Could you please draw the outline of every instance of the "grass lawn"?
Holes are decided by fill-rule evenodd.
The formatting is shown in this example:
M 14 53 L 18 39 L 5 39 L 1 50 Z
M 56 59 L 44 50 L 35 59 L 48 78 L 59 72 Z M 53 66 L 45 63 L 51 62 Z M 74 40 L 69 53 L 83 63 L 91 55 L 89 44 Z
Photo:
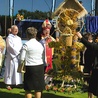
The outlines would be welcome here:
M 5 84 L 3 83 L 3 79 L 0 79 L 0 98 L 24 98 L 24 93 L 25 93 L 23 88 L 16 87 L 11 90 L 7 90 L 5 87 Z M 79 92 L 72 94 L 65 93 L 64 95 L 64 93 L 56 92 L 56 93 L 52 91 L 44 91 L 43 93 L 43 97 L 46 98 L 87 98 L 87 93 L 79 93 Z M 34 96 L 32 97 L 34 98 Z M 33 92 L 32 93 L 33 95 Z

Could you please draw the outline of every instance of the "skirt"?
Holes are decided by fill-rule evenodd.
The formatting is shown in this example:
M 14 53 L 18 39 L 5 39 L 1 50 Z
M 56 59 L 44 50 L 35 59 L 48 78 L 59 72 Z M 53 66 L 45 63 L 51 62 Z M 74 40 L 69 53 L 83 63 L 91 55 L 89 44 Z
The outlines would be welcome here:
M 29 91 L 33 90 L 37 91 L 41 91 L 45 89 L 45 85 L 44 76 L 44 65 L 38 65 L 36 66 L 26 66 L 26 73 L 24 73 L 24 90 Z
M 98 96 L 98 69 L 93 69 L 91 77 L 89 83 L 88 92 L 92 93 L 96 96 Z

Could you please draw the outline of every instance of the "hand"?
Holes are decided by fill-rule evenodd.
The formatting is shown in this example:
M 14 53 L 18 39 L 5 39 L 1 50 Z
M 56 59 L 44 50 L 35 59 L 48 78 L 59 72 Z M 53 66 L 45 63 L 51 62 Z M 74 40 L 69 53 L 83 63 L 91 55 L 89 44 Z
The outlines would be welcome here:
M 78 38 L 80 38 L 81 40 L 82 36 L 80 32 L 75 33 L 77 34 Z

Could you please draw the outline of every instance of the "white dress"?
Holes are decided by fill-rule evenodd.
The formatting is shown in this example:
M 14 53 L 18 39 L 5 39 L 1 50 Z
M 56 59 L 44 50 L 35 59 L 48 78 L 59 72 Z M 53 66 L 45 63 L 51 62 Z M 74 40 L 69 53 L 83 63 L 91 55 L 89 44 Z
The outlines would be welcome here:
M 6 40 L 6 52 L 5 65 L 5 69 L 4 80 L 5 84 L 15 85 L 22 84 L 22 74 L 17 72 L 18 65 L 19 61 L 18 60 L 18 56 L 20 53 L 20 51 L 22 47 L 22 42 L 21 38 L 16 35 L 10 34 L 9 35 Z

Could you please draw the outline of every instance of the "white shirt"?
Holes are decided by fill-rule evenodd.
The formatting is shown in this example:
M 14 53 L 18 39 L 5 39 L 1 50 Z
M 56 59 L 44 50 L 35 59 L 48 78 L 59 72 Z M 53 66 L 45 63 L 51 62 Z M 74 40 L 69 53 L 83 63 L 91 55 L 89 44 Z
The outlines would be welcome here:
M 41 42 L 40 44 L 34 37 L 33 39 L 31 39 L 23 45 L 23 46 L 20 58 L 22 59 L 20 60 L 25 60 L 25 65 L 28 66 L 34 66 L 43 64 L 43 53 L 44 49 L 42 45 L 41 46 Z

